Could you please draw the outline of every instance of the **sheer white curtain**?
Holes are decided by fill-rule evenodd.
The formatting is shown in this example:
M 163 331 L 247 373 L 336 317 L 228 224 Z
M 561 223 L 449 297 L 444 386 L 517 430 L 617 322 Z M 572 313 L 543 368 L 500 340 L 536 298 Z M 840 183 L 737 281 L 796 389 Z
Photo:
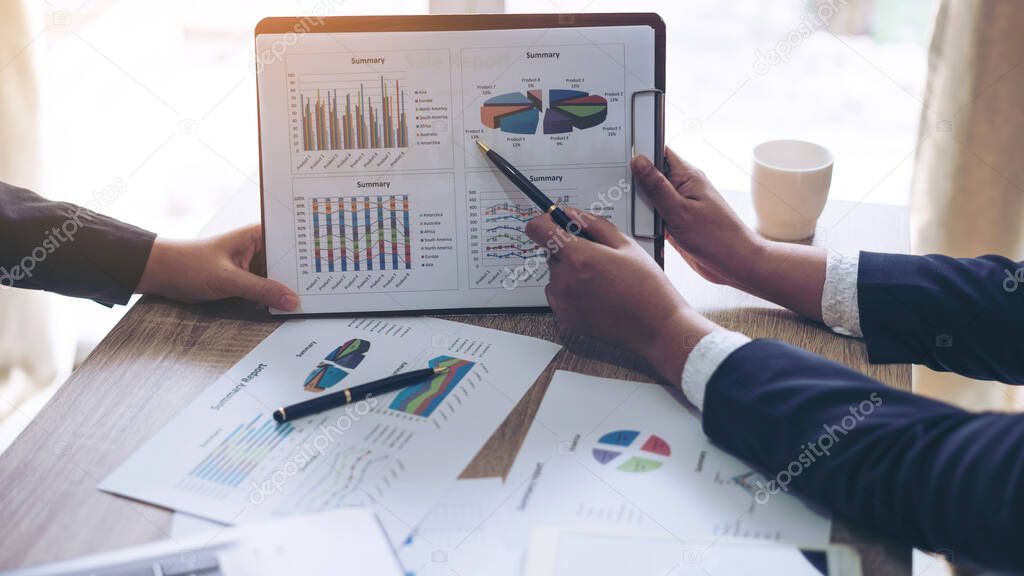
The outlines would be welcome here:
M 3 288 L 0 292 L 0 452 L 19 433 L 53 388 L 67 377 L 73 360 L 73 340 L 62 336 L 53 323 L 52 310 L 55 297 L 47 293 Z M 42 182 L 40 163 L 39 119 L 35 61 L 45 23 L 32 18 L 34 7 L 26 0 L 0 1 L 0 181 L 38 190 Z
M 1024 254 L 1024 59 L 1024 2 L 997 0 L 941 0 L 929 56 L 929 76 L 921 125 L 922 144 L 917 154 L 912 196 L 913 249 L 917 253 L 941 253 L 961 257 L 998 253 L 1020 261 Z M 975 409 L 1023 410 L 1022 396 L 1013 387 L 987 382 L 979 382 L 918 368 L 915 372 L 915 390 Z

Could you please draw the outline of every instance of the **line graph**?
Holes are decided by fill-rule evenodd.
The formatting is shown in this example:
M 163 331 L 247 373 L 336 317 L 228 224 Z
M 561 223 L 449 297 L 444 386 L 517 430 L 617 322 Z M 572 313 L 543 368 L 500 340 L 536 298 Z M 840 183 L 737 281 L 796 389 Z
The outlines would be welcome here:
M 412 269 L 412 254 L 410 232 L 410 201 L 408 195 L 378 195 L 374 196 L 331 197 L 315 197 L 310 199 L 309 211 L 312 216 L 313 235 L 311 248 L 311 258 L 316 272 L 335 272 Z
M 503 266 L 514 265 L 528 259 L 543 256 L 542 251 L 525 233 L 526 224 L 533 218 L 539 215 L 539 211 L 534 204 L 517 192 L 515 196 L 502 190 L 501 192 L 485 192 L 480 195 L 479 213 L 478 217 L 481 245 L 481 263 L 486 266 Z M 571 202 L 572 197 L 569 193 L 553 197 L 556 202 L 567 204 Z

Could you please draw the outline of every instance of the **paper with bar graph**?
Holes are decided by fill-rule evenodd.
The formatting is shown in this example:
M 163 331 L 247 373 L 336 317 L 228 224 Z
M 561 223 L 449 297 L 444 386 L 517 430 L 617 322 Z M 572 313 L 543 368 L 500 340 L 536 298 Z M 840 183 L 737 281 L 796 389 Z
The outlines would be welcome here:
M 209 387 L 102 483 L 101 489 L 223 523 L 238 523 L 274 516 L 317 511 L 338 507 L 373 505 L 395 543 L 400 542 L 437 501 L 534 382 L 560 347 L 546 341 L 435 319 L 434 318 L 301 320 L 285 323 Z M 271 418 L 273 409 L 403 371 L 442 364 L 450 370 L 406 389 L 280 425 Z
M 547 280 L 546 253 L 525 235 L 525 224 L 539 214 L 535 206 L 488 163 L 474 144 L 480 138 L 527 173 L 534 183 L 558 202 L 592 211 L 626 229 L 635 208 L 638 221 L 653 222 L 653 211 L 642 201 L 631 207 L 629 94 L 654 84 L 654 35 L 650 26 L 596 28 L 378 33 L 333 33 L 313 31 L 299 35 L 258 35 L 257 52 L 274 54 L 258 68 L 263 209 L 269 275 L 294 289 L 300 297 L 299 313 L 436 310 L 547 305 L 542 289 Z M 641 104 L 638 141 L 653 141 L 653 117 Z M 653 256 L 654 240 L 638 240 Z

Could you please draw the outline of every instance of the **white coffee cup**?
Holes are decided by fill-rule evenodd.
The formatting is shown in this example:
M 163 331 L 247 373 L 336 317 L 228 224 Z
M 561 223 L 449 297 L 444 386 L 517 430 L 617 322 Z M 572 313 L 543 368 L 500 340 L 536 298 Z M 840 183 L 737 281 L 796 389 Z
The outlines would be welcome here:
M 829 150 L 817 144 L 795 140 L 774 140 L 760 144 L 753 149 L 753 167 L 751 187 L 758 232 L 768 238 L 790 241 L 807 239 L 814 235 L 817 221 L 825 205 L 830 187 L 833 165 L 833 156 Z

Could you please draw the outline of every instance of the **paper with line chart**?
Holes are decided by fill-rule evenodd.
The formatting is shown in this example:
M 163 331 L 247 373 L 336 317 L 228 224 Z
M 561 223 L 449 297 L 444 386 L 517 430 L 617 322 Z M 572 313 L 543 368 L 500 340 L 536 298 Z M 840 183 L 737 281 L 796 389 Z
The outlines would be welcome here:
M 238 523 L 270 517 L 360 505 L 374 506 L 392 540 L 398 544 L 443 494 L 546 367 L 560 346 L 545 341 L 436 319 L 389 319 L 295 320 L 282 325 L 199 396 L 100 484 L 104 490 L 223 523 Z M 449 371 L 394 393 L 283 424 L 272 421 L 273 409 L 403 371 L 443 364 Z
M 633 91 L 651 87 L 654 80 L 653 29 L 640 27 L 388 33 L 310 33 L 291 38 L 260 34 L 256 49 L 278 51 L 259 70 L 262 187 L 268 275 L 293 288 L 300 297 L 299 313 L 543 306 L 547 271 L 544 253 L 524 234 L 525 223 L 539 214 L 532 204 L 485 160 L 474 143 L 481 138 L 524 171 L 537 186 L 559 202 L 595 212 L 628 230 L 632 199 L 628 161 L 631 155 L 629 97 Z M 652 141 L 653 115 L 641 104 L 638 134 Z M 644 202 L 636 202 L 637 220 L 653 228 L 653 212 Z M 653 255 L 654 241 L 639 241 Z

